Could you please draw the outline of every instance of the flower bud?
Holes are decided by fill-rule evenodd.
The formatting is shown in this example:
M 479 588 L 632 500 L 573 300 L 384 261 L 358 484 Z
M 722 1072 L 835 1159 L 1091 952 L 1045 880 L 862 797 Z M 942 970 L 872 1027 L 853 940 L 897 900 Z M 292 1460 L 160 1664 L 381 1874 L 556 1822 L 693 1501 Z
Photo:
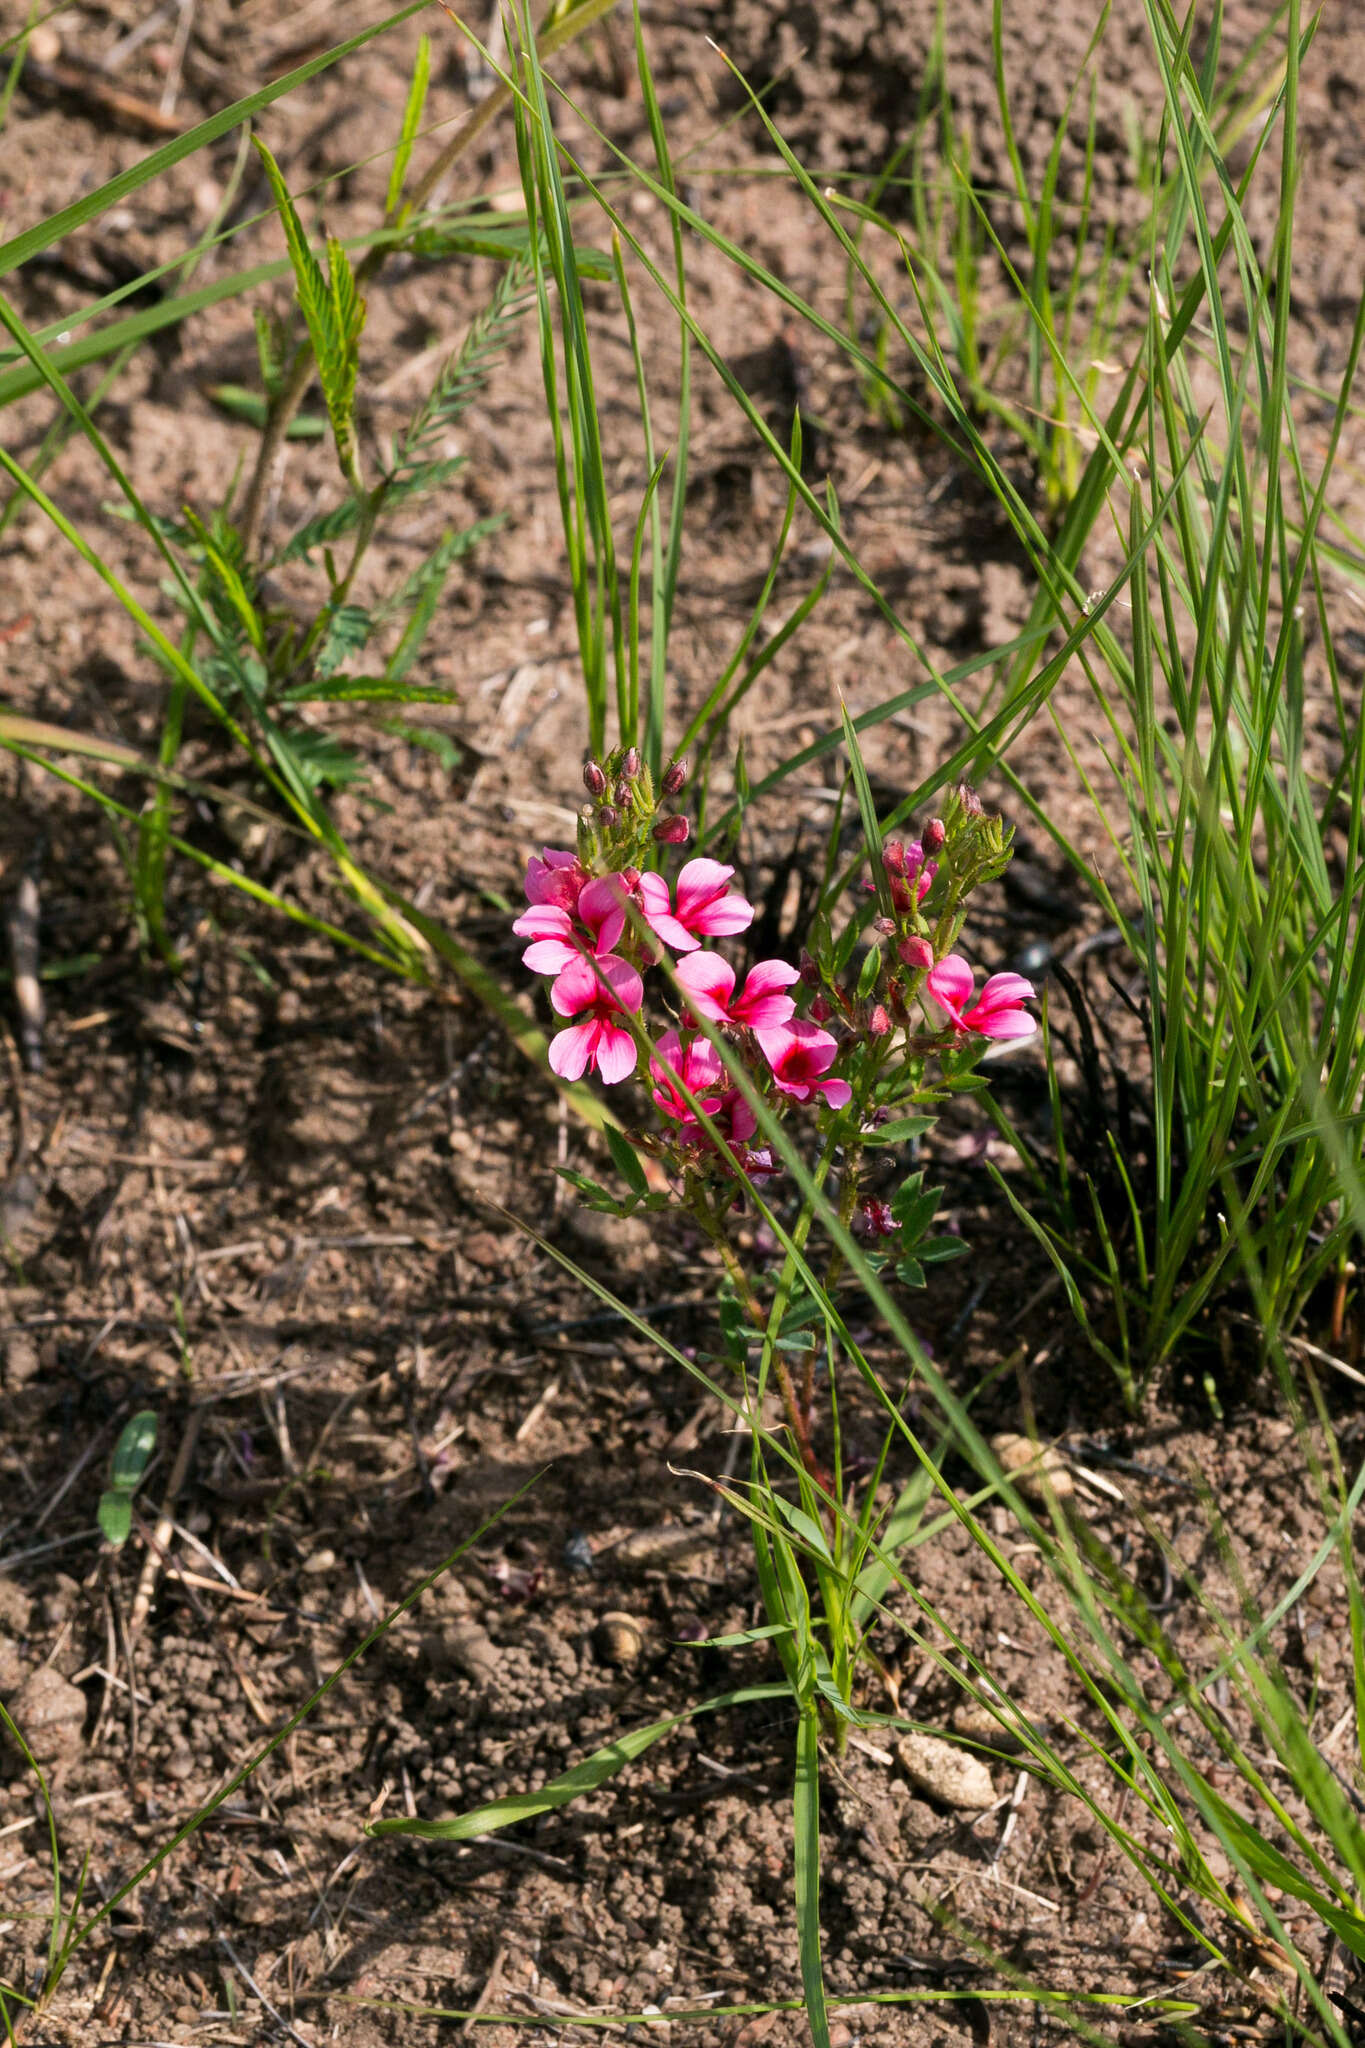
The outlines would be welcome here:
M 627 781 L 633 781 L 638 777 L 642 765 L 640 753 L 636 747 L 632 746 L 627 749 L 622 761 L 621 772 Z
M 798 968 L 802 983 L 811 988 L 820 988 L 822 978 L 818 964 L 808 950 L 802 947 L 798 962 Z
M 904 843 L 898 840 L 893 840 L 885 843 L 882 850 L 882 863 L 889 876 L 904 876 L 906 872 L 906 859 Z
M 873 1007 L 868 1020 L 868 1034 L 875 1037 L 887 1035 L 891 1029 L 891 1020 L 885 1007 L 879 1003 Z
M 912 934 L 903 939 L 897 947 L 898 956 L 907 967 L 916 970 L 927 970 L 934 966 L 934 952 L 928 941 L 918 934 Z
M 888 1203 L 872 1198 L 866 1198 L 860 1205 L 862 1226 L 868 1234 L 877 1237 L 889 1237 L 897 1234 L 899 1227 Z
M 654 840 L 659 844 L 682 845 L 688 840 L 690 827 L 686 818 L 678 814 L 660 819 L 654 826 L 652 834 Z
M 955 791 L 964 816 L 970 818 L 980 818 L 983 814 L 983 805 L 971 783 L 964 781 L 957 785 Z
M 893 877 L 890 884 L 890 895 L 894 910 L 904 916 L 915 906 L 915 894 L 908 882 L 900 877 Z
M 630 800 L 630 790 L 628 781 L 623 777 L 617 780 L 613 790 L 613 802 L 622 809 L 628 808 Z
M 605 794 L 607 786 L 606 776 L 601 766 L 591 757 L 583 766 L 583 781 L 586 789 L 591 796 L 600 798 Z
M 661 789 L 663 794 L 670 797 L 675 796 L 681 792 L 686 782 L 688 772 L 686 763 L 680 760 L 675 760 L 670 762 L 664 771 L 661 780 Z
M 633 867 L 627 867 L 621 871 L 621 881 L 627 893 L 633 893 L 637 888 L 641 878 L 639 870 Z
M 922 845 L 926 854 L 937 854 L 942 848 L 946 839 L 946 829 L 942 819 L 935 817 L 928 822 L 922 833 Z
M 611 831 L 619 822 L 619 813 L 611 804 L 603 804 L 599 809 L 597 815 L 597 823 L 603 830 Z
M 878 917 L 872 921 L 872 930 L 879 936 L 883 938 L 893 936 L 897 929 L 895 921 L 887 917 Z
M 833 1007 L 823 994 L 818 994 L 812 1002 L 809 1013 L 811 1020 L 819 1024 L 828 1021 L 834 1014 Z

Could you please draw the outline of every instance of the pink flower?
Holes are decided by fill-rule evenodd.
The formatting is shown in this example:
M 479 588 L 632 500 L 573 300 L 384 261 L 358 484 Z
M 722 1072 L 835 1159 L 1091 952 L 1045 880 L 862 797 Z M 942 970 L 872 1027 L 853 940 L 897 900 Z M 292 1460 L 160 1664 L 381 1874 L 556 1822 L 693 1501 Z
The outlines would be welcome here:
M 551 1069 L 566 1080 L 576 1080 L 595 1067 L 607 1084 L 624 1080 L 635 1070 L 637 1045 L 631 1033 L 614 1020 L 623 1012 L 638 1012 L 643 999 L 643 983 L 637 970 L 615 956 L 591 960 L 577 956 L 561 971 L 551 990 L 551 1002 L 558 1015 L 569 1017 L 586 1011 L 575 1024 L 557 1034 L 548 1048 Z
M 755 915 L 752 906 L 739 893 L 726 893 L 735 869 L 705 858 L 697 858 L 684 865 L 677 880 L 675 907 L 671 907 L 667 881 L 653 872 L 642 876 L 639 889 L 644 918 L 659 937 L 676 952 L 691 952 L 697 949 L 698 936 L 731 936 L 747 928 Z
M 822 1093 L 831 1107 L 842 1108 L 851 1100 L 851 1088 L 847 1082 L 838 1078 L 822 1079 L 838 1053 L 837 1041 L 808 1020 L 796 1019 L 773 1030 L 759 1030 L 756 1034 L 758 1043 L 769 1063 L 778 1089 L 800 1101 L 806 1101 Z
M 696 1117 L 676 1085 L 680 1079 L 709 1116 L 719 1108 L 721 1099 L 715 1092 L 721 1077 L 722 1065 L 715 1048 L 704 1039 L 695 1039 L 683 1050 L 677 1033 L 671 1030 L 660 1040 L 656 1057 L 650 1061 L 650 1076 L 661 1084 L 652 1090 L 653 1100 L 665 1116 L 682 1123 L 696 1123 Z
M 555 905 L 571 913 L 576 906 L 579 895 L 588 878 L 587 872 L 572 852 L 546 847 L 543 851 L 543 858 L 532 856 L 528 862 L 525 890 L 528 901 L 534 905 Z
M 1015 973 L 994 974 L 986 982 L 976 1003 L 970 1003 L 974 984 L 973 968 L 960 956 L 948 954 L 925 975 L 924 994 L 943 1012 L 948 1023 L 959 1033 L 974 1033 L 1000 1040 L 1021 1039 L 1032 1035 L 1037 1028 L 1036 1019 L 1018 1005 L 1025 999 L 1035 998 L 1036 991 L 1030 982 Z
M 589 950 L 600 957 L 611 953 L 620 939 L 625 925 L 624 905 L 628 891 L 624 876 L 608 875 L 582 884 L 576 896 L 577 918 L 586 929 L 586 937 L 577 931 L 570 910 L 550 902 L 532 906 L 513 923 L 514 933 L 534 940 L 522 956 L 523 964 L 534 973 L 558 974 Z
M 679 963 L 677 973 L 693 1013 L 712 1022 L 750 1028 L 773 1028 L 788 1022 L 794 1014 L 794 1001 L 782 991 L 801 980 L 798 970 L 778 960 L 757 963 L 748 973 L 742 994 L 732 1002 L 736 974 L 726 961 L 711 952 L 694 952 Z

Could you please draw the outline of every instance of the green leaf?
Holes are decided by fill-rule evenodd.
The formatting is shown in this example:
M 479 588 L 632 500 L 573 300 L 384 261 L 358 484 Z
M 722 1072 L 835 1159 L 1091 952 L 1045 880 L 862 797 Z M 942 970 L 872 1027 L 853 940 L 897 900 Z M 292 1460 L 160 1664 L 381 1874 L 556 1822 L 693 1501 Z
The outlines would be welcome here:
M 861 1142 L 868 1147 L 908 1144 L 921 1138 L 934 1127 L 936 1119 L 928 1116 L 909 1116 L 889 1121 L 862 1134 Z
M 570 1183 L 594 1208 L 604 1208 L 618 1214 L 626 1214 L 626 1207 L 605 1188 L 575 1170 L 560 1166 L 554 1168 L 558 1175 Z
M 632 1190 L 640 1199 L 644 1199 L 649 1192 L 647 1180 L 640 1160 L 634 1148 L 620 1131 L 610 1125 L 605 1128 L 606 1142 L 616 1165 Z
M 354 702 L 391 702 L 447 705 L 458 701 L 457 693 L 439 688 L 407 684 L 371 676 L 346 676 L 296 685 L 282 693 L 275 701 L 279 704 Z
M 821 1952 L 819 1892 L 820 1854 L 819 1807 L 819 1720 L 813 1701 L 803 1707 L 798 1727 L 794 1797 L 794 1880 L 799 1956 L 808 2022 L 815 2048 L 831 2048 Z
M 101 1494 L 97 1508 L 97 1521 L 102 1534 L 113 1549 L 121 1549 L 131 1533 L 132 1519 L 131 1493 L 119 1490 L 107 1490 Z
M 440 729 L 396 718 L 386 718 L 375 721 L 378 730 L 425 750 L 435 756 L 443 772 L 449 776 L 459 767 L 464 758 L 464 751 L 452 736 Z
M 368 772 L 364 762 L 331 734 L 320 731 L 294 729 L 287 734 L 287 743 L 296 771 L 307 787 L 315 789 L 325 784 L 335 789 L 345 788 L 365 779 Z
M 123 1491 L 134 1492 L 142 1480 L 155 1449 L 158 1427 L 157 1414 L 151 1410 L 141 1410 L 134 1414 L 122 1429 L 111 1459 L 110 1477 L 111 1485 Z
M 732 1282 L 728 1278 L 722 1283 L 717 1304 L 722 1337 L 729 1359 L 741 1367 L 745 1364 L 755 1333 Z
M 373 620 L 369 609 L 358 605 L 344 604 L 332 612 L 320 643 L 315 662 L 317 676 L 325 679 L 331 677 L 344 662 L 364 648 L 372 630 Z
M 269 418 L 269 404 L 266 397 L 243 386 L 228 383 L 204 387 L 206 394 L 214 404 L 229 415 L 263 431 Z M 308 441 L 322 438 L 327 430 L 327 421 L 322 415 L 301 413 L 290 420 L 286 432 L 287 440 Z
M 892 915 L 889 880 L 881 859 L 882 839 L 876 808 L 862 755 L 857 733 L 846 706 L 841 697 L 840 710 L 845 744 L 880 913 L 885 916 Z
M 383 616 L 410 605 L 412 610 L 400 641 L 386 667 L 389 680 L 399 681 L 406 675 L 416 657 L 435 613 L 451 567 L 469 550 L 504 523 L 504 515 L 495 515 L 463 529 L 448 531 L 426 562 L 408 578 L 395 597 L 385 602 Z
M 289 376 L 290 338 L 289 325 L 283 320 L 272 316 L 262 308 L 257 308 L 254 313 L 259 369 L 267 400 L 273 400 L 285 389 Z M 240 387 L 219 387 L 235 389 Z
M 326 276 L 311 250 L 298 215 L 273 155 L 260 137 L 253 137 L 274 193 L 295 278 L 296 289 L 310 337 L 343 475 L 358 494 L 361 487 L 354 442 L 353 409 L 359 358 L 358 340 L 365 321 L 365 301 L 359 297 L 351 264 L 342 245 L 333 236 L 327 239 L 328 270 Z
M 460 418 L 486 383 L 497 358 L 508 346 L 519 320 L 536 293 L 532 265 L 527 257 L 521 254 L 508 264 L 488 304 L 474 319 L 461 342 L 446 361 L 433 388 L 395 444 L 393 468 L 399 474 L 429 456 L 432 442 Z
M 371 1823 L 364 1832 L 372 1836 L 407 1835 L 429 1840 L 465 1841 L 487 1835 L 527 1818 L 559 1808 L 599 1787 L 677 1727 L 703 1713 L 788 1696 L 786 1685 L 770 1685 L 748 1688 L 712 1699 L 621 1736 L 543 1787 L 539 1792 L 509 1795 L 444 1821 L 424 1821 L 400 1816 Z
M 794 1623 L 784 1622 L 770 1624 L 709 1639 L 691 1640 L 678 1639 L 681 1647 L 689 1649 L 720 1648 L 726 1649 L 744 1647 L 763 1641 L 794 1634 Z
M 395 152 L 386 199 L 386 215 L 401 222 L 408 209 L 399 210 L 406 174 L 419 127 L 427 93 L 430 73 L 430 40 L 424 32 L 420 37 L 398 144 Z
M 333 544 L 355 529 L 361 513 L 358 499 L 351 498 L 306 523 L 274 558 L 274 565 L 309 557 L 315 549 Z M 458 457 L 421 465 L 385 484 L 383 504 L 385 512 L 391 512 L 404 501 L 435 489 L 458 473 L 464 466 L 464 458 Z M 491 530 L 501 520 L 484 522 L 468 531 Z
M 871 945 L 865 955 L 860 970 L 856 991 L 859 1000 L 865 1000 L 872 992 L 875 987 L 882 968 L 882 958 L 880 946 Z

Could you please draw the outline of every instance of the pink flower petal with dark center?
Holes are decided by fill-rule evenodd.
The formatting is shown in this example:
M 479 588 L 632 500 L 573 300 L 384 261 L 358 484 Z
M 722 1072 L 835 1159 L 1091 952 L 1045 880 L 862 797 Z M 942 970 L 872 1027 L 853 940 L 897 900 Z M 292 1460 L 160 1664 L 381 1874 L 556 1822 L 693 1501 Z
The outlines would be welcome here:
M 698 941 L 687 928 L 672 912 L 670 894 L 666 880 L 659 874 L 647 873 L 641 876 L 638 886 L 642 913 L 645 921 L 659 938 L 675 952 L 692 953 L 697 947 Z

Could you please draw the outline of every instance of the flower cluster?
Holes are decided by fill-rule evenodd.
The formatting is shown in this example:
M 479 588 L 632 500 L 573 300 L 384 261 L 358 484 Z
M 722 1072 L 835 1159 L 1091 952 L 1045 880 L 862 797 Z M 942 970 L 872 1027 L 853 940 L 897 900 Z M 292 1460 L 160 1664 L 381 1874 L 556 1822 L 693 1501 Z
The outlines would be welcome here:
M 804 1106 L 840 1113 L 852 1103 L 872 1123 L 918 1100 L 926 1054 L 970 1066 L 984 1039 L 1023 1039 L 1037 1028 L 1024 1004 L 1035 992 L 1018 974 L 993 974 L 976 995 L 973 969 L 951 946 L 962 923 L 961 903 L 969 888 L 1004 864 L 1009 842 L 969 792 L 955 792 L 945 820 L 931 819 L 914 843 L 887 842 L 880 855 L 879 908 L 855 987 L 833 963 L 849 955 L 803 956 L 800 969 L 776 958 L 752 964 L 740 985 L 734 966 L 707 943 L 742 935 L 755 918 L 730 866 L 704 855 L 687 860 L 673 882 L 651 866 L 662 850 L 686 843 L 687 819 L 659 813 L 659 797 L 677 797 L 686 779 L 681 763 L 669 764 L 657 793 L 634 748 L 584 769 L 589 798 L 575 851 L 547 848 L 527 864 L 525 910 L 514 922 L 528 970 L 550 978 L 550 1004 L 563 1023 L 549 1046 L 550 1067 L 571 1082 L 593 1071 L 612 1085 L 640 1075 L 662 1120 L 660 1139 L 647 1142 L 679 1166 L 701 1170 L 719 1157 L 697 1110 L 709 1120 L 751 1181 L 775 1170 L 769 1153 L 747 1150 L 758 1121 L 706 1030 L 722 1034 L 759 1094 L 780 1115 Z M 645 976 L 668 957 L 671 1023 L 656 1037 L 644 1023 Z

